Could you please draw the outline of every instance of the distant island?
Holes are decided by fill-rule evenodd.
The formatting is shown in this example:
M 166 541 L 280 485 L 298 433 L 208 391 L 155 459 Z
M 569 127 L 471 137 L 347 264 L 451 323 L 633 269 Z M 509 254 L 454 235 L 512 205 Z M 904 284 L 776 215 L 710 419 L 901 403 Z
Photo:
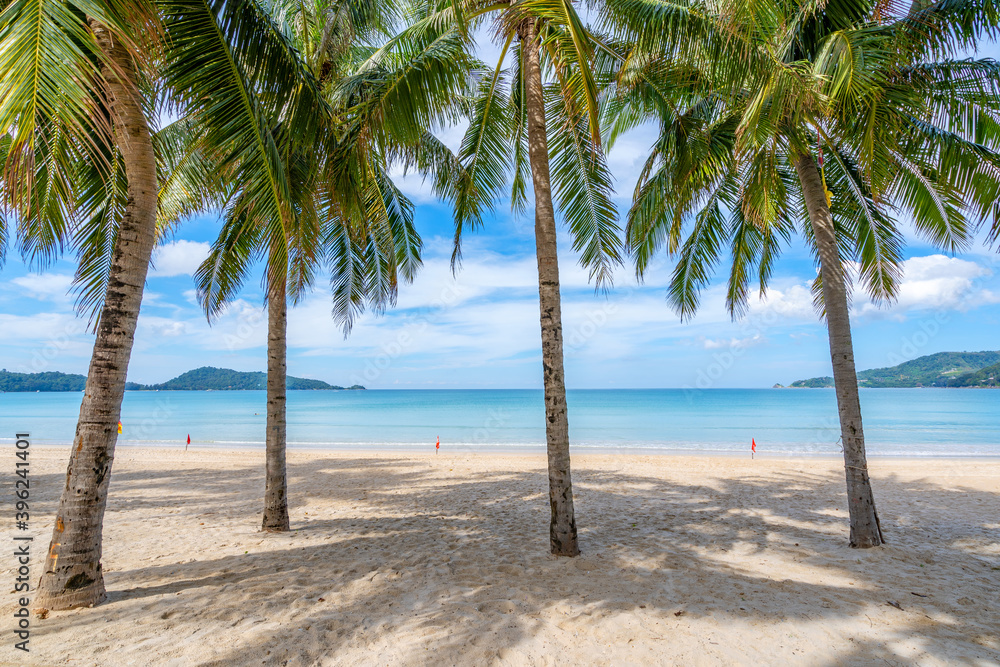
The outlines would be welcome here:
M 131 389 L 148 391 L 169 390 L 266 390 L 266 372 L 244 372 L 212 367 L 202 367 L 187 372 L 164 383 L 149 385 L 136 385 Z M 322 381 L 288 376 L 286 386 L 287 390 L 364 390 L 363 386 L 357 385 L 346 387 L 331 385 Z
M 130 382 L 126 384 L 126 390 L 145 391 L 174 390 L 215 391 L 236 390 L 266 390 L 266 372 L 244 372 L 212 367 L 202 367 L 187 372 L 164 383 L 147 385 Z M 66 374 L 58 372 L 26 373 L 9 372 L 4 368 L 0 373 L 0 392 L 42 392 L 83 391 L 87 376 L 76 374 Z M 322 381 L 287 376 L 287 390 L 365 390 L 360 384 L 347 387 L 332 385 Z
M 925 356 L 888 368 L 879 368 L 858 372 L 859 387 L 880 388 L 954 387 L 991 388 L 1000 387 L 1000 351 L 983 351 L 979 352 L 943 352 Z M 825 376 L 792 382 L 791 388 L 813 388 L 834 387 L 833 377 Z
M 4 368 L 0 373 L 0 392 L 45 392 L 84 391 L 86 376 L 57 372 L 23 373 L 9 372 Z

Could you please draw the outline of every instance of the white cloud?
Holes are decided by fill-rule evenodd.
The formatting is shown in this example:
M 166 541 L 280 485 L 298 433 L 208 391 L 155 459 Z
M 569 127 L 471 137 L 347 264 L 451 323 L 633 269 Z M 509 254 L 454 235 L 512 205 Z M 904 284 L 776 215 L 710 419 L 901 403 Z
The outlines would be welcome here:
M 208 255 L 210 248 L 209 243 L 179 240 L 164 244 L 155 249 L 152 260 L 151 277 L 168 277 L 182 275 L 191 275 Z
M 347 341 L 331 316 L 331 298 L 324 282 L 289 312 L 289 355 L 310 368 L 335 368 L 337 382 L 360 382 L 368 386 L 389 386 L 395 382 L 533 385 L 537 380 L 539 337 L 536 266 L 532 254 L 503 255 L 482 244 L 467 247 L 464 268 L 453 278 L 443 248 L 433 248 L 414 285 L 402 285 L 398 306 L 379 318 L 369 313 L 359 319 Z M 765 301 L 752 300 L 748 317 L 733 324 L 724 309 L 725 285 L 715 284 L 704 290 L 701 309 L 694 321 L 682 323 L 666 301 L 662 285 L 636 286 L 630 276 L 621 279 L 607 297 L 594 293 L 585 269 L 580 267 L 567 246 L 562 262 L 564 337 L 568 368 L 574 369 L 574 382 L 599 382 L 614 368 L 639 368 L 664 375 L 663 383 L 687 381 L 666 363 L 691 366 L 717 354 L 762 345 L 788 332 L 787 327 L 820 326 L 807 278 L 776 279 Z M 169 317 L 159 317 L 143 311 L 135 344 L 147 355 L 160 353 L 164 346 L 183 346 L 201 364 L 208 354 L 238 365 L 235 359 L 263 360 L 268 315 L 255 295 L 237 300 L 209 327 L 190 290 L 173 295 L 176 309 Z M 989 270 L 974 262 L 932 255 L 907 261 L 898 313 L 925 307 L 960 307 L 990 298 Z M 7 322 L 38 339 L 44 337 L 43 330 L 66 325 L 57 321 L 30 322 L 26 319 Z M 470 369 L 494 369 L 477 379 Z M 85 342 L 86 336 L 73 336 L 74 341 Z
M 412 168 L 405 174 L 402 164 L 396 163 L 390 167 L 389 174 L 394 184 L 409 198 L 416 203 L 432 203 L 440 200 L 433 190 L 431 177 L 426 178 Z M 436 129 L 433 134 L 454 153 L 458 153 L 464 135 L 468 128 L 468 121 L 463 119 L 460 122 Z
M 726 348 L 731 349 L 740 348 L 744 348 L 760 344 L 765 340 L 759 332 L 753 335 L 741 338 L 737 337 L 733 337 L 728 339 L 717 339 L 705 338 L 703 342 L 704 348 L 709 350 Z
M 1000 296 L 985 286 L 986 282 L 993 275 L 991 270 L 973 261 L 937 254 L 907 259 L 903 265 L 903 273 L 896 302 L 887 308 L 879 308 L 861 293 L 856 295 L 855 310 L 862 315 L 886 314 L 899 318 L 909 311 L 926 310 L 955 310 L 964 311 L 986 305 L 1000 302 Z
M 54 312 L 36 314 L 28 316 L 0 313 L 0 341 L 7 343 L 18 343 L 29 345 L 45 341 L 51 338 L 69 338 L 86 333 L 86 321 L 75 317 L 70 313 Z
M 153 335 L 160 337 L 176 337 L 184 335 L 189 331 L 185 322 L 171 320 L 158 318 L 148 318 L 143 322 Z
M 816 322 L 819 316 L 813 304 L 813 295 L 811 289 L 811 281 L 789 285 L 782 289 L 776 288 L 769 289 L 764 299 L 752 301 L 750 305 L 750 313 L 757 315 L 762 315 L 770 311 L 787 320 Z
M 14 278 L 10 281 L 24 290 L 28 296 L 46 299 L 64 299 L 72 284 L 73 276 L 68 274 L 40 274 L 30 273 L 24 276 Z
M 991 270 L 974 261 L 936 254 L 922 257 L 914 257 L 904 261 L 896 300 L 887 306 L 876 306 L 855 280 L 852 311 L 855 317 L 890 317 L 901 320 L 910 312 L 925 310 L 952 310 L 965 311 L 985 305 L 1000 303 L 1000 295 L 987 285 L 994 274 Z M 814 307 L 810 280 L 770 289 L 762 301 L 751 304 L 751 313 L 764 313 L 770 310 L 789 320 L 817 321 L 818 314 Z M 848 270 L 856 273 L 856 267 L 847 266 Z
M 197 291 L 194 289 L 190 289 L 182 292 L 182 296 L 187 303 L 200 309 L 200 303 L 198 299 Z
M 392 181 L 406 197 L 417 204 L 433 203 L 438 199 L 432 187 L 432 180 L 423 176 L 419 173 L 412 169 L 405 173 L 402 167 L 398 165 L 391 168 L 389 174 Z
M 608 167 L 614 177 L 615 197 L 620 200 L 630 202 L 639 176 L 648 157 L 651 145 L 655 139 L 658 131 L 655 123 L 646 123 L 621 135 L 607 156 Z
M 0 351 L 8 352 L 15 351 L 11 360 L 5 363 L 8 369 L 20 372 L 69 371 L 74 368 L 85 368 L 93 346 L 93 338 L 86 328 L 86 321 L 75 317 L 69 312 L 51 312 L 25 316 L 0 313 Z

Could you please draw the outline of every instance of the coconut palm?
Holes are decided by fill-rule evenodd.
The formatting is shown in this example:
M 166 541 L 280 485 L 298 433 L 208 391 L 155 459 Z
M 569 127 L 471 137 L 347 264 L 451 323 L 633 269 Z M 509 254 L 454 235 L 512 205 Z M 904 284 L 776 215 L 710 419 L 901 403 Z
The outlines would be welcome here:
M 29 0 L 6 5 L 0 27 L 0 148 L 4 153 L 4 197 L 17 222 L 17 234 L 23 254 L 44 264 L 65 248 L 75 249 L 81 261 L 76 278 L 80 309 L 91 313 L 97 336 L 63 492 L 35 605 L 63 610 L 98 603 L 106 597 L 101 564 L 101 534 L 124 385 L 148 264 L 157 235 L 157 200 L 163 204 L 164 225 L 205 204 L 192 186 L 208 173 L 202 153 L 177 153 L 187 132 L 205 133 L 233 151 L 258 155 L 253 167 L 265 171 L 274 161 L 257 121 L 292 98 L 310 93 L 295 76 L 292 51 L 258 4 L 251 2 L 224 3 L 84 2 L 57 3 Z M 182 120 L 154 135 L 157 102 L 166 90 L 187 102 Z M 179 44 L 191 39 L 200 40 L 200 70 L 183 73 L 169 66 Z M 239 175 L 231 154 L 218 164 L 230 175 Z M 195 36 L 190 29 L 195 24 L 203 31 Z M 264 89 L 267 95 L 247 95 Z
M 901 223 L 908 219 L 927 240 L 953 252 L 967 245 L 977 222 L 992 216 L 1000 187 L 1000 65 L 989 59 L 953 59 L 957 50 L 974 48 L 980 38 L 996 29 L 997 11 L 981 3 L 943 2 L 916 6 L 900 15 L 881 3 L 831 2 L 764 3 L 713 17 L 714 29 L 729 36 L 725 48 L 741 59 L 738 67 L 719 65 L 719 39 L 708 53 L 685 48 L 685 62 L 647 52 L 622 67 L 618 100 L 610 106 L 621 129 L 651 116 L 659 122 L 659 134 L 637 185 L 626 236 L 641 278 L 651 256 L 663 247 L 678 256 L 668 297 L 683 319 L 693 315 L 712 268 L 728 250 L 731 258 L 726 304 L 734 318 L 744 313 L 754 275 L 763 294 L 782 245 L 797 231 L 804 236 L 820 267 L 813 289 L 827 323 L 845 459 L 852 547 L 873 547 L 884 542 L 869 478 L 849 314 L 853 275 L 844 267 L 854 261 L 860 286 L 877 302 L 890 302 L 896 294 L 902 257 Z M 651 3 L 629 1 L 629 9 L 645 4 L 647 12 L 628 15 L 634 30 L 658 31 L 664 22 Z M 659 33 L 647 43 L 664 42 Z
M 310 289 L 319 266 L 329 269 L 334 300 L 333 316 L 348 334 L 355 317 L 367 307 L 380 311 L 395 301 L 399 280 L 411 281 L 420 264 L 421 241 L 413 223 L 414 207 L 387 176 L 391 164 L 401 162 L 428 174 L 439 161 L 445 169 L 440 183 L 445 184 L 455 170 L 446 150 L 429 131 L 437 123 L 453 114 L 456 96 L 464 92 L 467 69 L 464 44 L 456 32 L 427 34 L 416 40 L 395 40 L 391 48 L 380 48 L 401 9 L 391 3 L 358 3 L 338 1 L 307 6 L 297 3 L 275 14 L 301 57 L 303 67 L 316 78 L 320 99 L 304 98 L 262 123 L 274 140 L 289 198 L 287 209 L 255 207 L 256 192 L 271 190 L 251 180 L 237 180 L 229 193 L 222 231 L 196 275 L 200 298 L 210 320 L 223 312 L 259 260 L 264 260 L 268 324 L 267 406 L 265 496 L 262 530 L 273 532 L 289 530 L 286 469 L 286 373 L 287 301 L 296 302 Z M 217 155 L 219 146 L 194 138 L 201 151 Z
M 509 184 L 513 212 L 522 214 L 527 202 L 527 181 L 531 178 L 534 202 L 550 508 L 550 546 L 553 554 L 575 557 L 579 552 L 573 503 L 564 369 L 555 201 L 573 237 L 573 246 L 599 286 L 609 284 L 614 265 L 620 262 L 620 234 L 611 197 L 612 180 L 603 155 L 599 130 L 598 83 L 591 69 L 593 46 L 591 34 L 571 2 L 528 0 L 485 2 L 443 2 L 412 22 L 407 34 L 418 34 L 447 22 L 466 35 L 491 19 L 501 54 L 495 69 L 484 66 L 474 73 L 480 82 L 469 109 L 469 127 L 464 136 L 449 187 L 455 202 L 456 230 L 453 269 L 460 263 L 462 235 L 481 226 L 485 212 L 494 206 Z
M 5 163 L 3 173 L 5 202 L 17 220 L 17 235 L 23 254 L 44 264 L 55 258 L 71 237 L 73 217 L 86 215 L 87 201 L 79 201 L 78 165 L 83 163 L 110 181 L 116 167 L 122 169 L 127 199 L 118 222 L 118 241 L 108 269 L 109 280 L 96 326 L 96 339 L 64 489 L 60 501 L 53 538 L 35 603 L 60 609 L 90 604 L 104 598 L 104 587 L 100 564 L 100 537 L 119 412 L 145 276 L 155 237 L 157 190 L 156 159 L 142 95 L 145 62 L 135 56 L 154 43 L 158 30 L 156 13 L 150 4 L 13 2 L 8 4 L 0 16 L 0 123 Z

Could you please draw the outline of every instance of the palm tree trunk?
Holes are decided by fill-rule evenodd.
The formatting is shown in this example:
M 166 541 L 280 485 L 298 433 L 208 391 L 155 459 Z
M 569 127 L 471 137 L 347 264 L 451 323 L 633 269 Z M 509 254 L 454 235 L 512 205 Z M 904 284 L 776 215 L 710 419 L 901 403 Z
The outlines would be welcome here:
M 550 510 L 550 549 L 554 555 L 575 556 L 579 554 L 572 493 L 567 405 L 565 387 L 556 225 L 551 193 L 545 115 L 538 43 L 533 24 L 527 23 L 518 31 L 524 57 L 528 145 L 535 200 L 535 234 L 539 287 L 543 374 L 546 423 Z
M 128 365 L 148 267 L 154 243 L 157 208 L 157 186 L 156 163 L 149 127 L 132 80 L 134 71 L 130 56 L 104 25 L 91 21 L 90 25 L 103 51 L 119 68 L 103 67 L 117 148 L 121 152 L 128 183 L 128 197 L 110 267 L 108 285 L 98 327 L 65 484 L 58 507 L 54 531 L 35 601 L 36 608 L 59 610 L 93 605 L 103 601 L 106 596 L 101 563 L 103 522 Z
M 268 299 L 268 342 L 265 493 L 262 530 L 269 532 L 289 531 L 290 526 L 287 503 L 286 456 L 286 357 L 287 305 L 284 280 L 277 280 L 270 291 Z
M 854 358 L 846 284 L 832 218 L 826 199 L 825 190 L 815 161 L 811 155 L 796 155 L 793 161 L 802 186 L 820 258 L 822 286 L 834 379 L 840 417 L 850 515 L 850 546 L 864 548 L 878 546 L 884 542 L 876 509 L 867 466 L 859 393 Z

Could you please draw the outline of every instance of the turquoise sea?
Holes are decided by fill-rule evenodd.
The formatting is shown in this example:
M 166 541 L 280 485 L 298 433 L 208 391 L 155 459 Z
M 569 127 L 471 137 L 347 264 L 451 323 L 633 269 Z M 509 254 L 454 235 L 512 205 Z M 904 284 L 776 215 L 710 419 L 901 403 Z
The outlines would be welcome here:
M 692 390 L 662 389 L 654 390 L 570 390 L 568 394 L 572 444 L 575 451 L 693 451 L 746 452 L 755 437 L 759 453 L 840 453 L 839 430 L 833 390 L 733 389 Z M 544 451 L 544 427 L 541 390 L 370 390 L 366 391 L 291 391 L 288 395 L 288 438 L 290 447 L 377 448 L 430 451 L 439 436 L 443 449 L 467 451 Z M 866 389 L 861 392 L 868 450 L 871 454 L 924 456 L 1000 456 L 1000 391 L 948 389 Z M 263 447 L 265 396 L 263 391 L 210 392 L 164 391 L 160 392 L 126 392 L 119 445 L 184 444 L 188 433 L 196 446 Z M 36 444 L 70 443 L 73 436 L 82 393 L 0 393 L 0 442 L 12 442 L 15 433 L 28 431 Z

